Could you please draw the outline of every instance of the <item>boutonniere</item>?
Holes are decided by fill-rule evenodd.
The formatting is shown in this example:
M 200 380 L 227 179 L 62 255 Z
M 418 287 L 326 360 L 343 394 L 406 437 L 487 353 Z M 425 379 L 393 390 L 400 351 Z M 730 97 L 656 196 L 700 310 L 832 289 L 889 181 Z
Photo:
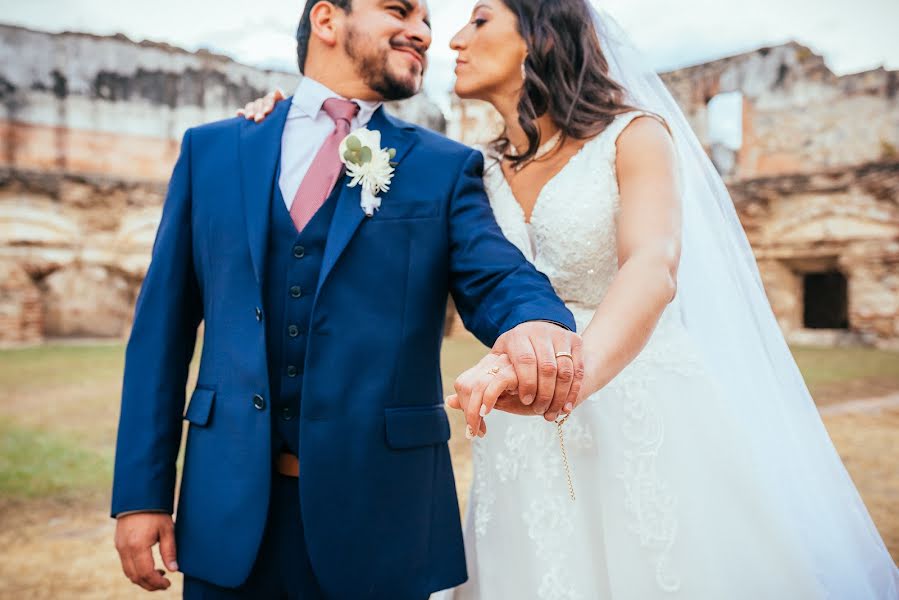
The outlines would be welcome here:
M 347 170 L 347 174 L 351 179 L 347 185 L 351 188 L 361 184 L 361 207 L 369 218 L 379 209 L 381 201 L 377 194 L 388 190 L 397 163 L 391 161 L 396 156 L 396 149 L 392 148 L 383 149 L 380 147 L 381 137 L 380 131 L 373 131 L 363 127 L 353 131 L 340 143 L 339 156 Z

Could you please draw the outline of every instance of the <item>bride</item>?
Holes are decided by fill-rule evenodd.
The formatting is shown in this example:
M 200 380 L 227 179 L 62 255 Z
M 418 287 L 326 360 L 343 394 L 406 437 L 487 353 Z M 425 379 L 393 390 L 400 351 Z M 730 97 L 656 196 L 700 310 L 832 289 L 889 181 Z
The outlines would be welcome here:
M 518 378 L 506 355 L 491 354 L 459 378 L 448 406 L 464 410 L 473 441 L 474 477 L 465 528 L 469 581 L 437 596 L 447 599 L 735 599 L 899 599 L 899 573 L 829 438 L 767 302 L 755 261 L 724 185 L 667 89 L 612 18 L 581 0 L 480 0 L 451 45 L 458 52 L 456 94 L 491 102 L 506 122 L 502 136 L 485 149 L 485 186 L 502 232 L 547 276 L 574 315 L 584 340 L 585 379 L 576 405 L 554 413 L 540 397 L 528 405 L 513 394 Z M 270 105 L 248 105 L 248 114 L 267 112 Z

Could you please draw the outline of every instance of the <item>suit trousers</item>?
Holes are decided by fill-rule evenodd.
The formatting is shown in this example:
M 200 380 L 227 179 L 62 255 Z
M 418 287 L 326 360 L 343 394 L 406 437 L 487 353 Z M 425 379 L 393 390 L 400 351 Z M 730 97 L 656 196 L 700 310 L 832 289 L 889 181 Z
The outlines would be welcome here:
M 314 576 L 305 546 L 297 479 L 273 470 L 271 491 L 265 530 L 259 550 L 250 574 L 245 582 L 237 588 L 225 588 L 184 574 L 183 596 L 184 600 L 266 600 L 270 599 L 309 600 L 325 600 Z

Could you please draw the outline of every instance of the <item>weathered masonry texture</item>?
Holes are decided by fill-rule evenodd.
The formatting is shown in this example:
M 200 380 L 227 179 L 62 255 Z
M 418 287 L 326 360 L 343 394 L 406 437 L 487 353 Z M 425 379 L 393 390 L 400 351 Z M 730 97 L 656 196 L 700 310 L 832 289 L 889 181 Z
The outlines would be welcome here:
M 51 34 L 0 24 L 0 240 L 0 344 L 35 343 L 47 337 L 70 336 L 121 337 L 127 335 L 139 286 L 147 269 L 167 183 L 179 149 L 182 133 L 190 126 L 232 116 L 235 109 L 279 86 L 290 95 L 299 80 L 295 74 L 265 71 L 239 64 L 224 56 L 201 51 L 193 53 L 167 45 L 150 42 L 135 43 L 123 36 L 104 37 L 78 33 Z M 392 113 L 443 132 L 446 126 L 441 112 L 422 95 L 408 101 L 388 104 Z

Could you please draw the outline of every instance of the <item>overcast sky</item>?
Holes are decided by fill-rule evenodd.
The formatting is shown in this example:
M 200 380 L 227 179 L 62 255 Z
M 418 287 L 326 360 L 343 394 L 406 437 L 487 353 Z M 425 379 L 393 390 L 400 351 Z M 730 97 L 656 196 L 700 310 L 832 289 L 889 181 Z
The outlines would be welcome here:
M 824 56 L 829 67 L 840 75 L 881 66 L 899 69 L 899 0 L 652 0 L 603 0 L 603 6 L 621 23 L 660 71 L 695 64 L 763 46 L 795 40 Z M 138 41 L 144 39 L 163 41 L 192 50 L 204 47 L 253 65 L 295 71 L 295 42 L 293 36 L 304 0 L 147 0 L 143 2 L 115 0 L 0 0 L 0 21 L 51 31 L 75 30 L 104 34 L 121 32 Z M 431 64 L 426 80 L 426 89 L 435 98 L 452 87 L 454 54 L 447 45 L 455 32 L 466 23 L 475 0 L 430 0 L 434 40 L 430 53 Z

